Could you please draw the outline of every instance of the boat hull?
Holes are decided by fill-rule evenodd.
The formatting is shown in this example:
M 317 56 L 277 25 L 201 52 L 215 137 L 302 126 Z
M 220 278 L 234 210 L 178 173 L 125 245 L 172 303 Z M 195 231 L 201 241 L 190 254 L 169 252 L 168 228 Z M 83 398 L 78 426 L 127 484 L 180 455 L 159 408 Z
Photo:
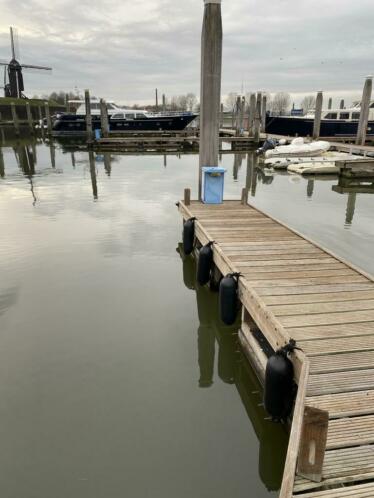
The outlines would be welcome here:
M 313 127 L 314 123 L 313 119 L 294 117 L 285 117 L 281 116 L 277 117 L 267 116 L 266 121 L 266 133 L 287 136 L 301 136 L 305 137 L 313 135 Z M 321 137 L 351 137 L 357 135 L 358 123 L 357 121 L 323 120 L 322 119 L 320 134 Z M 374 136 L 374 121 L 369 121 L 367 136 Z
M 196 117 L 197 115 L 190 113 L 173 116 L 165 116 L 151 117 L 144 119 L 129 120 L 121 119 L 109 119 L 109 125 L 110 131 L 140 131 L 183 131 Z M 70 114 L 67 114 L 58 116 L 53 125 L 53 135 L 81 135 L 86 133 L 86 123 L 85 116 Z M 100 116 L 92 116 L 93 130 L 101 129 L 101 121 Z

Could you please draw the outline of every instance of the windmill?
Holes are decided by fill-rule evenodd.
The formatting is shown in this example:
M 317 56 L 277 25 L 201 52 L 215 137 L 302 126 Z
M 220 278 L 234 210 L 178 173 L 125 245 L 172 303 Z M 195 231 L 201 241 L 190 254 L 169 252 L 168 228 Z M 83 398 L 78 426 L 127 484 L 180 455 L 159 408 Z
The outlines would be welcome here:
M 22 64 L 18 61 L 19 57 L 16 53 L 14 34 L 14 30 L 11 26 L 10 29 L 12 60 L 8 63 L 0 61 L 0 66 L 4 66 L 4 93 L 5 97 L 22 98 L 26 98 L 24 94 L 23 95 L 24 87 L 23 75 L 22 73 L 23 69 L 30 69 L 52 71 L 50 67 Z

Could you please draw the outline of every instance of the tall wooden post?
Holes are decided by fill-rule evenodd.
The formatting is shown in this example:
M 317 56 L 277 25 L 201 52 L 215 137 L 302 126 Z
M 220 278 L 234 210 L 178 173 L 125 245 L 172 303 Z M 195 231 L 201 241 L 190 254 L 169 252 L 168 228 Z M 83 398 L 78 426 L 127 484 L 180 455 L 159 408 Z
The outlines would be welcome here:
M 313 132 L 313 138 L 314 140 L 318 138 L 319 138 L 320 134 L 321 122 L 322 113 L 323 99 L 323 92 L 321 91 L 317 93 L 316 104 L 314 123 Z
M 262 99 L 262 95 L 261 92 L 257 92 L 256 107 L 255 113 L 254 128 L 254 139 L 255 143 L 258 143 L 260 139 L 261 118 Z
M 262 99 L 262 103 L 261 118 L 262 116 L 261 123 L 261 130 L 264 134 L 265 133 L 266 125 L 266 119 L 267 101 L 267 96 L 265 95 L 263 95 Z
M 93 196 L 94 200 L 98 200 L 98 195 L 97 180 L 95 162 L 94 152 L 93 151 L 89 151 L 89 156 L 90 172 L 92 188 Z
M 219 116 L 221 97 L 222 50 L 222 29 L 221 0 L 204 0 L 204 18 L 202 31 L 201 54 L 201 84 L 200 107 L 200 147 L 199 170 L 199 199 L 201 199 L 202 189 L 202 168 L 205 166 L 218 166 L 219 142 Z
M 93 129 L 92 118 L 90 100 L 90 94 L 88 89 L 86 89 L 85 92 L 85 104 L 86 120 L 86 124 L 87 140 L 90 141 L 93 139 Z
M 236 99 L 235 116 L 235 128 L 236 136 L 238 136 L 240 132 L 240 125 L 241 101 L 241 97 L 239 96 L 238 95 Z
M 340 109 L 344 109 L 345 107 L 345 102 L 343 98 L 340 102 Z
M 155 92 L 155 99 L 156 107 L 156 111 L 158 111 L 158 90 L 156 87 Z
M 220 111 L 220 128 L 224 128 L 224 106 L 221 102 Z
M 240 115 L 240 130 L 243 131 L 244 129 L 244 119 L 245 107 L 246 103 L 245 96 L 243 96 L 241 100 Z
M 163 105 L 162 103 L 163 111 L 164 112 L 166 112 L 166 98 L 165 94 L 162 95 L 162 99 Z
M 30 103 L 28 102 L 27 101 L 25 105 L 26 109 L 27 119 L 29 127 L 31 132 L 33 132 L 33 120 L 31 112 Z
M 356 143 L 358 145 L 365 145 L 368 123 L 371 96 L 372 92 L 372 76 L 367 76 L 364 87 L 363 92 L 361 103 L 361 108 L 360 117 L 357 134 Z
M 18 135 L 20 131 L 19 119 L 17 114 L 16 107 L 14 102 L 11 102 L 11 108 L 12 118 L 16 134 Z
M 101 99 L 100 100 L 100 108 L 101 124 L 101 128 L 102 136 L 104 137 L 108 137 L 109 133 L 109 123 L 107 107 L 105 100 Z
M 249 136 L 253 136 L 254 132 L 255 110 L 256 112 L 256 95 L 252 93 L 250 96 L 249 109 L 249 117 L 248 128 Z
M 45 102 L 45 115 L 47 123 L 47 130 L 48 134 L 51 134 L 52 130 L 52 123 L 51 119 L 49 106 L 49 102 Z
M 328 108 L 329 110 L 332 109 L 332 99 L 330 96 L 328 103 Z

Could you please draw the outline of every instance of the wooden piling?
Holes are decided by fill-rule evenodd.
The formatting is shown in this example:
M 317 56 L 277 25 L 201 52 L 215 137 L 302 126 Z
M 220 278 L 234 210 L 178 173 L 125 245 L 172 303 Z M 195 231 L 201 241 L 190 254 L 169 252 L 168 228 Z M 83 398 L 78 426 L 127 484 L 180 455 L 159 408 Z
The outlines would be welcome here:
M 240 121 L 241 97 L 239 96 L 238 95 L 236 99 L 235 116 L 235 121 L 236 123 L 235 128 L 236 136 L 239 136 L 240 134 Z
M 47 124 L 47 130 L 48 134 L 51 134 L 52 130 L 52 123 L 51 119 L 49 106 L 49 102 L 45 102 L 44 106 L 45 108 L 45 113 Z
M 261 130 L 264 134 L 266 127 L 266 118 L 267 100 L 267 96 L 265 95 L 263 95 L 262 99 L 262 103 L 261 118 L 262 116 L 261 123 Z
M 25 107 L 26 107 L 26 111 L 28 124 L 29 127 L 31 132 L 33 132 L 34 128 L 33 127 L 33 120 L 31 111 L 30 104 L 29 102 L 26 102 Z
M 321 121 L 322 116 L 323 96 L 323 92 L 321 91 L 317 93 L 316 104 L 314 123 L 313 132 L 313 138 L 314 140 L 318 139 L 320 135 Z
M 19 120 L 16 109 L 15 103 L 13 102 L 11 102 L 11 108 L 12 118 L 16 134 L 18 135 L 20 131 L 20 127 Z
M 332 99 L 330 96 L 328 103 L 328 108 L 329 110 L 332 109 Z
M 221 97 L 222 50 L 222 29 L 221 0 L 204 0 L 204 17 L 202 33 L 201 50 L 201 84 L 200 107 L 200 147 L 199 170 L 199 199 L 201 199 L 202 191 L 202 168 L 205 166 L 218 166 L 219 142 L 219 116 Z
M 3 178 L 4 178 L 5 174 L 5 168 L 3 152 L 2 148 L 0 146 L 0 177 Z
M 191 190 L 188 188 L 187 187 L 184 191 L 184 203 L 186 206 L 190 205 L 191 199 Z
M 345 102 L 343 98 L 340 102 L 340 109 L 344 109 L 345 107 Z
M 250 96 L 249 109 L 248 124 L 248 128 L 249 136 L 253 136 L 254 132 L 254 126 L 256 107 L 256 95 L 252 93 Z
M 258 143 L 260 139 L 261 119 L 262 100 L 262 96 L 261 92 L 257 92 L 256 107 L 255 113 L 254 128 L 254 140 L 257 144 Z
M 92 118 L 90 102 L 90 94 L 88 89 L 86 89 L 85 92 L 85 102 L 86 120 L 86 124 L 87 140 L 90 141 L 93 139 L 93 131 Z
M 241 203 L 242 205 L 246 205 L 248 200 L 248 194 L 249 192 L 247 188 L 243 188 L 242 191 L 241 199 Z
M 166 97 L 164 93 L 162 96 L 162 106 L 163 112 L 166 112 Z
M 221 102 L 220 113 L 220 128 L 223 128 L 224 126 L 224 106 Z
M 156 107 L 156 111 L 158 111 L 158 90 L 156 87 L 155 92 L 155 99 Z
M 372 92 L 372 75 L 366 78 L 364 87 L 363 92 L 361 103 L 361 109 L 356 140 L 356 145 L 365 145 L 368 123 L 371 96 Z
M 103 137 L 108 137 L 109 135 L 109 123 L 107 107 L 105 100 L 101 99 L 100 100 L 100 106 L 101 126 L 101 132 Z
M 245 96 L 243 96 L 241 100 L 240 115 L 240 127 L 241 133 L 244 129 L 244 116 L 245 112 L 246 102 Z

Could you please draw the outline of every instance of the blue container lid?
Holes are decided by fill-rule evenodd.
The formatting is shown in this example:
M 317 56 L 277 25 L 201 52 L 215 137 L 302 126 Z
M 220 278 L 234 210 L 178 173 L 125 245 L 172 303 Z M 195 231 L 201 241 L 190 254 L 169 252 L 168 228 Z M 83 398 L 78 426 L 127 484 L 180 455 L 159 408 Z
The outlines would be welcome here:
M 205 173 L 225 173 L 226 171 L 226 169 L 221 167 L 203 167 L 202 170 Z

